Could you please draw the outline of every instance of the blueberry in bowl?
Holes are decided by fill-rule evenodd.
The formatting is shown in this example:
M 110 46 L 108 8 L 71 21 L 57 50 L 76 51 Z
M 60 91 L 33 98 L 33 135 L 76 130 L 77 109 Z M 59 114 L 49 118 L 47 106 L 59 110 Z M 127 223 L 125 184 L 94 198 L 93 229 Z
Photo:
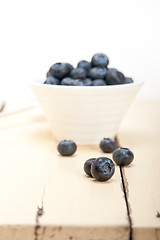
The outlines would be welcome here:
M 96 53 L 98 54 L 94 54 L 91 60 L 91 63 L 93 67 L 107 67 L 109 63 L 109 59 L 108 56 L 102 53 Z
M 73 66 L 71 64 L 67 63 L 56 63 L 52 65 L 47 73 L 47 75 L 52 76 L 59 79 L 60 80 L 64 78 L 69 76 L 71 71 L 73 68 Z
M 78 68 L 74 68 L 70 63 L 57 63 L 52 65 L 47 73 L 47 79 L 46 76 L 46 72 L 44 73 L 45 77 L 41 77 L 29 82 L 32 91 L 40 105 L 55 139 L 59 141 L 63 139 L 73 139 L 78 144 L 86 145 L 87 144 L 94 144 L 98 145 L 104 137 L 104 135 L 111 139 L 116 137 L 120 123 L 131 104 L 135 98 L 142 85 L 142 81 L 133 78 L 133 82 L 130 77 L 125 77 L 124 74 L 119 71 L 108 68 L 108 61 L 95 60 L 95 56 L 92 62 L 92 59 L 86 63 L 79 63 Z M 89 74 L 87 71 L 87 66 L 88 64 Z

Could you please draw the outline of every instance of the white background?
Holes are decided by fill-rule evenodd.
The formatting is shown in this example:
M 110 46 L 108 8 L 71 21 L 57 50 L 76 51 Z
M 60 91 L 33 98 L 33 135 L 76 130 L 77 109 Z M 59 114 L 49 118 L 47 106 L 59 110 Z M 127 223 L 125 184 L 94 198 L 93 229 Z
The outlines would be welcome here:
M 110 67 L 115 67 L 122 71 L 125 75 L 144 80 L 145 83 L 139 95 L 140 98 L 160 98 L 160 1 L 158 0 L 91 0 L 28 0 L 1 0 L 0 5 L 0 33 L 0 98 L 8 99 L 23 98 L 27 98 L 31 96 L 27 81 L 35 78 L 38 76 L 44 76 L 50 65 L 56 62 L 65 61 L 69 62 L 75 65 L 79 60 L 84 59 L 89 60 L 94 53 L 99 52 L 105 53 L 109 56 L 110 62 Z

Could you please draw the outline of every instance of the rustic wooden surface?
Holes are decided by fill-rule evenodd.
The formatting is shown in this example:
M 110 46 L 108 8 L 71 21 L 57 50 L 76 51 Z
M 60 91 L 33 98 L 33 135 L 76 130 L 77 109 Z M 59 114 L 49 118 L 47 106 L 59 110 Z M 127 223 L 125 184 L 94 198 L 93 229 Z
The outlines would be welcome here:
M 83 171 L 83 164 L 88 158 L 102 156 L 112 157 L 112 155 L 102 153 L 98 146 L 78 146 L 77 152 L 71 157 L 61 157 L 57 151 L 57 143 L 52 135 L 40 109 L 37 107 L 6 116 L 0 117 L 0 186 L 1 190 L 0 195 L 0 240 L 17 240 L 21 239 L 26 240 L 46 240 L 50 239 L 63 240 L 69 239 L 74 240 L 107 240 L 118 239 L 155 240 L 160 239 L 160 219 L 157 214 L 160 210 L 160 176 L 159 172 L 160 168 L 160 132 L 159 128 L 160 116 L 160 101 L 146 101 L 142 102 L 135 102 L 129 110 L 122 123 L 118 134 L 120 144 L 133 150 L 135 157 L 133 164 L 129 167 L 121 170 L 122 176 L 117 165 L 115 175 L 107 183 L 99 183 L 86 176 Z M 129 211 L 127 211 L 126 202 L 129 206 Z M 124 182 L 124 190 L 122 185 L 122 177 Z M 125 200 L 125 190 L 127 198 Z
M 152 100 L 139 103 L 133 105 L 121 125 L 119 132 L 119 139 L 122 146 L 128 147 L 132 149 L 135 154 L 135 158 L 133 164 L 125 168 L 125 173 L 128 184 L 128 197 L 130 208 L 132 222 L 133 232 L 133 239 L 137 239 L 154 240 L 160 239 L 160 213 L 160 190 L 160 123 L 160 101 L 156 101 Z

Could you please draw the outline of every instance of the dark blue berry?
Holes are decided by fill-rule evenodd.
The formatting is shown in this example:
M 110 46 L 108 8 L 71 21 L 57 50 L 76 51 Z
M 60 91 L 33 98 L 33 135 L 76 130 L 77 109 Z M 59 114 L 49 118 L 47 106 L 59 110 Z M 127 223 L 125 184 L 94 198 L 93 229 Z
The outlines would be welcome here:
M 119 72 L 117 69 L 111 68 L 112 69 L 108 69 L 107 76 L 106 75 L 106 80 L 108 85 L 124 84 L 125 84 L 125 75 L 124 77 L 123 73 Z
M 83 81 L 84 86 L 91 86 L 92 84 L 92 80 L 89 78 L 85 78 Z
M 133 83 L 133 79 L 128 77 L 125 78 L 125 83 Z
M 88 159 L 85 163 L 84 166 L 84 170 L 86 174 L 92 177 L 91 172 L 91 167 L 92 163 L 97 159 L 95 158 L 90 158 L 92 159 Z
M 82 68 L 86 70 L 87 73 L 89 71 L 91 67 L 91 63 L 85 60 L 82 60 L 78 62 L 77 67 L 78 68 Z
M 48 75 L 49 74 L 50 74 L 55 77 L 61 80 L 62 79 L 69 76 L 71 71 L 73 68 L 73 66 L 71 64 L 67 63 L 56 63 L 54 64 L 50 67 Z
M 116 141 L 109 138 L 104 138 L 100 143 L 100 147 L 103 152 L 107 153 L 111 153 L 117 148 L 117 144 Z
M 84 86 L 82 79 L 73 79 L 72 85 L 75 86 Z
M 44 84 L 58 85 L 59 85 L 60 82 L 59 79 L 56 78 L 51 76 L 48 76 L 45 81 Z
M 71 78 L 76 79 L 84 79 L 85 78 L 87 74 L 84 68 L 76 68 L 72 70 L 70 74 Z
M 104 157 L 100 157 L 98 158 L 92 163 L 91 168 L 91 174 L 97 181 L 101 181 L 101 182 L 109 180 L 113 175 L 115 171 L 115 166 L 113 162 L 110 158 Z
M 63 78 L 61 82 L 61 85 L 65 85 L 70 86 L 73 84 L 73 79 L 69 77 L 65 78 Z
M 95 79 L 105 79 L 107 75 L 107 71 L 108 72 L 106 68 L 95 67 L 91 69 L 89 73 L 89 77 L 94 80 Z
M 105 54 L 101 53 L 96 53 L 98 54 L 93 55 L 91 62 L 93 67 L 98 67 L 96 66 L 101 67 L 107 67 L 109 63 L 109 59 L 108 58 Z
M 75 152 L 77 148 L 76 144 L 71 140 L 64 140 L 59 143 L 57 148 L 59 153 L 63 156 L 69 156 L 75 153 Z
M 96 79 L 92 81 L 92 86 L 102 86 L 107 85 L 105 80 L 101 79 Z
M 132 151 L 130 149 L 126 148 L 120 148 L 116 149 L 113 153 L 113 159 L 118 165 L 122 166 L 126 166 L 130 164 L 133 160 L 134 159 L 134 155 Z

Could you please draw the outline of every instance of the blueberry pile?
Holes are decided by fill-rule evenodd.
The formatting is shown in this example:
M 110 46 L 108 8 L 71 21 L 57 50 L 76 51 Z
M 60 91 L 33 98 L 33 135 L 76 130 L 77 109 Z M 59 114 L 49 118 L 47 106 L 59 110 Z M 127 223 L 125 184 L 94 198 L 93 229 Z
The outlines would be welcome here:
M 122 166 L 126 166 L 130 164 L 133 160 L 134 159 L 134 155 L 132 151 L 130 149 L 126 148 L 118 148 L 116 141 L 109 138 L 104 138 L 100 143 L 100 147 L 103 152 L 108 153 L 113 153 L 112 156 L 114 163 L 110 158 L 106 157 L 90 158 L 84 164 L 84 170 L 87 175 L 94 178 L 98 181 L 103 182 L 109 180 L 113 175 L 115 171 L 115 166 L 114 161 L 117 165 Z M 57 147 L 58 152 L 63 156 L 69 156 L 73 155 L 76 151 L 77 149 L 77 145 L 71 140 L 63 140 L 62 142 L 61 140 Z
M 56 85 L 77 86 L 100 86 L 111 85 L 124 84 L 133 83 L 133 79 L 128 77 L 125 77 L 123 73 L 114 68 L 108 68 L 109 61 L 108 56 L 102 53 L 98 53 L 93 55 L 90 62 L 85 60 L 83 60 L 79 61 L 76 68 L 74 68 L 71 64 L 67 63 L 56 63 L 51 66 L 48 71 L 46 75 L 46 78 L 44 84 Z
M 98 157 L 100 158 L 95 158 L 89 159 L 85 162 L 84 166 L 84 170 L 86 173 L 88 175 L 95 178 L 98 181 L 103 182 L 109 180 L 113 175 L 115 171 L 115 165 L 111 159 L 106 157 Z
M 113 175 L 115 171 L 115 166 L 114 161 L 117 165 L 122 166 L 126 166 L 130 164 L 133 161 L 134 157 L 133 153 L 130 149 L 126 148 L 117 148 L 117 149 L 113 151 L 113 155 L 112 155 L 114 162 L 109 158 L 105 157 L 92 158 L 87 160 L 84 164 L 84 170 L 87 175 L 94 178 L 98 181 L 104 182 L 105 181 L 109 180 Z M 110 149 L 110 143 L 108 140 L 108 146 Z

